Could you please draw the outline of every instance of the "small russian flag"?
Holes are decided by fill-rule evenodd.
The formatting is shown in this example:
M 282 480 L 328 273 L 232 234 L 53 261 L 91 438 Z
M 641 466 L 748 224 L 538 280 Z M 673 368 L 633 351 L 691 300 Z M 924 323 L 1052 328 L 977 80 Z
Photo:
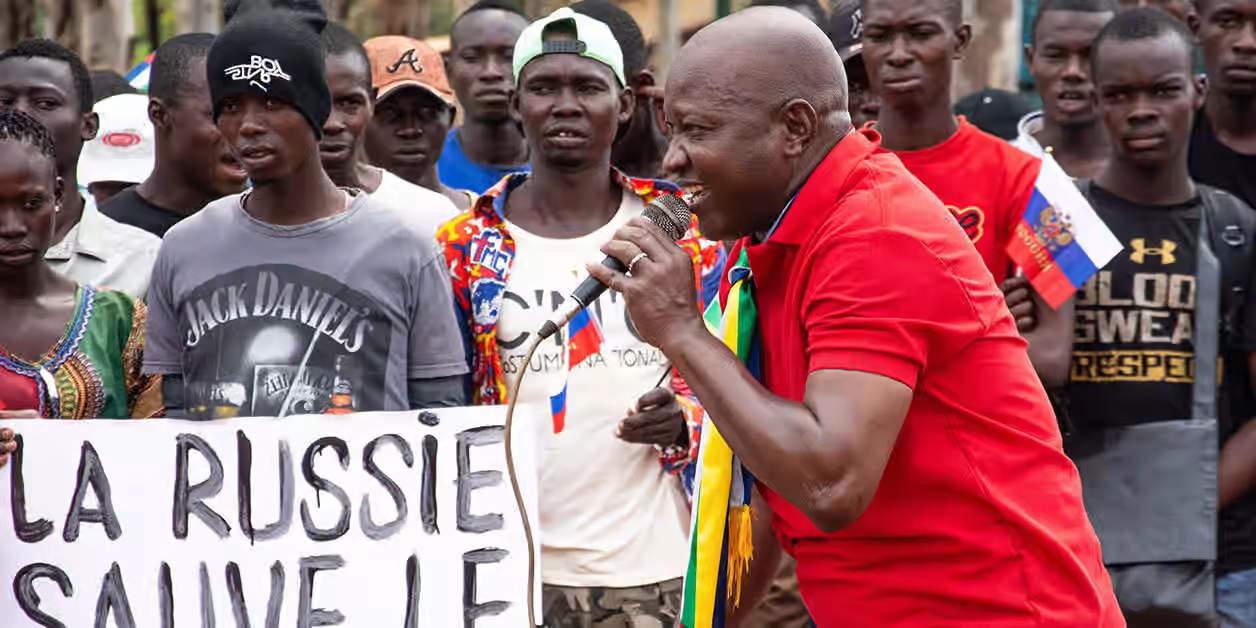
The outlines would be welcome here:
M 567 325 L 565 349 L 567 366 L 567 372 L 590 357 L 600 353 L 604 339 L 604 335 L 598 321 L 585 310 L 580 310 Z M 560 433 L 565 427 L 567 392 L 567 375 L 564 374 L 563 388 L 549 399 L 555 434 Z
M 1043 158 L 1042 168 L 1033 193 L 1008 245 L 1007 252 L 1014 263 L 1019 266 L 1041 297 L 1053 308 L 1057 308 L 1121 251 L 1123 246 L 1098 216 L 1071 179 L 1050 156 Z
M 551 396 L 550 402 L 554 433 L 556 434 L 561 432 L 565 426 L 567 387 L 566 381 L 564 381 L 563 388 L 557 395 Z
M 567 346 L 570 356 L 569 369 L 578 365 L 588 358 L 599 353 L 604 339 L 604 335 L 600 326 L 594 317 L 589 314 L 587 310 L 580 310 L 567 325 Z
M 125 80 L 133 87 L 142 91 L 146 91 L 150 81 L 151 65 L 155 57 L 155 52 L 150 54 L 126 75 Z

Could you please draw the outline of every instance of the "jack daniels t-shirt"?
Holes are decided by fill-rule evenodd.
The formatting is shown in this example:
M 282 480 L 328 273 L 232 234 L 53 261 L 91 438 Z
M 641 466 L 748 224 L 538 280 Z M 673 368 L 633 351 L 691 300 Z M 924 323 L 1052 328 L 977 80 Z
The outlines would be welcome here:
M 1069 416 L 1079 428 L 1098 429 L 1191 418 L 1194 375 L 1193 325 L 1196 302 L 1197 244 L 1202 205 L 1198 197 L 1182 205 L 1148 206 L 1131 203 L 1093 184 L 1088 195 L 1091 205 L 1125 248 L 1076 295 L 1073 355 L 1067 392 Z
M 182 375 L 187 418 L 203 419 L 408 409 L 407 380 L 457 376 L 467 372 L 461 335 L 455 317 L 448 277 L 421 225 L 406 223 L 407 218 L 357 192 L 348 209 L 340 214 L 299 226 L 279 226 L 259 221 L 243 211 L 240 194 L 220 199 L 168 231 L 154 268 L 150 297 L 144 372 Z

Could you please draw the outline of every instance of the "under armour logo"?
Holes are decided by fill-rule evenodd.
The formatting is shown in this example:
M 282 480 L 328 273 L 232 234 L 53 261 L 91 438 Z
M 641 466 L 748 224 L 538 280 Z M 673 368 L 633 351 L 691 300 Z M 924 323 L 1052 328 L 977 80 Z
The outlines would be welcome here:
M 408 65 L 413 73 L 422 73 L 423 69 L 415 55 L 416 50 L 412 48 L 403 53 L 396 62 L 386 68 L 388 72 L 394 74 L 399 70 L 402 65 Z
M 1130 259 L 1137 264 L 1142 264 L 1147 255 L 1160 256 L 1162 265 L 1173 264 L 1176 260 L 1174 253 L 1177 247 L 1177 243 L 1167 240 L 1162 240 L 1160 248 L 1147 248 L 1144 238 L 1136 238 L 1131 240 L 1130 244 L 1134 251 L 1130 254 Z
M 862 38 L 863 28 L 862 8 L 858 8 L 852 13 L 851 20 L 850 36 L 855 40 L 858 40 Z
M 229 67 L 224 72 L 233 80 L 248 80 L 250 84 L 255 85 L 264 92 L 268 90 L 264 84 L 269 84 L 273 78 L 281 78 L 291 82 L 291 77 L 283 71 L 278 61 L 256 55 L 252 55 L 248 64 L 241 64 Z

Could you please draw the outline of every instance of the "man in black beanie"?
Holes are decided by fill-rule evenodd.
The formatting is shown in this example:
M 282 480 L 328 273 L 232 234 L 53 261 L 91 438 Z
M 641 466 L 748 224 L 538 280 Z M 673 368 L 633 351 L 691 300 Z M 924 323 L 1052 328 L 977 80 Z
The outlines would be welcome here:
M 299 0 L 280 6 L 246 0 L 227 4 L 227 25 L 210 50 L 206 65 L 213 110 L 218 128 L 255 185 L 251 191 L 218 200 L 169 231 L 159 254 L 150 302 L 145 371 L 164 375 L 164 401 L 172 414 L 201 419 L 388 410 L 459 405 L 465 400 L 463 339 L 454 317 L 449 282 L 427 231 L 405 215 L 379 205 L 359 190 L 337 187 L 323 170 L 317 145 L 331 106 L 319 34 L 327 20 L 316 0 Z

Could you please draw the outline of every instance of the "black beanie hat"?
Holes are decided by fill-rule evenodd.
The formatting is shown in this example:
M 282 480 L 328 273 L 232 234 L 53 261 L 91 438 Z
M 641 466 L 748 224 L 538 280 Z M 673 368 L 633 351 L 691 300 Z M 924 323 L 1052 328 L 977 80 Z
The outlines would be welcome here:
M 272 3 L 267 0 L 228 0 L 224 8 L 225 28 L 216 38 L 207 58 L 207 76 L 215 121 L 219 116 L 223 99 L 246 94 L 257 94 L 275 98 L 291 105 L 305 116 L 317 138 L 321 139 L 323 125 L 331 111 L 331 96 L 326 82 L 323 50 L 319 36 L 328 21 L 318 0 L 290 0 Z

